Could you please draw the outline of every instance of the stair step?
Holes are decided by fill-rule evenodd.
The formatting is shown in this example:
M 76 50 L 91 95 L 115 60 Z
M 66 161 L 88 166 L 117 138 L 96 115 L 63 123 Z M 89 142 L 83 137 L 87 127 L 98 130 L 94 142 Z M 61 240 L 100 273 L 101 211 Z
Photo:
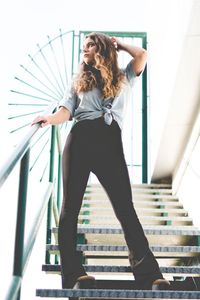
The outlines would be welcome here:
M 191 226 L 176 226 L 176 227 L 164 225 L 162 226 L 153 226 L 151 227 L 147 226 L 143 226 L 145 234 L 148 240 L 150 245 L 156 245 L 159 238 L 159 244 L 163 246 L 165 245 L 169 245 L 169 238 L 171 245 L 196 245 L 193 243 L 197 242 L 197 238 L 200 234 L 200 230 L 195 230 L 195 227 Z M 85 238 L 88 244 L 101 244 L 124 245 L 126 244 L 122 228 L 118 226 L 105 226 L 86 224 L 79 224 L 78 229 L 78 234 L 84 235 L 84 240 Z M 58 243 L 58 228 L 53 228 L 52 232 L 54 235 L 56 243 Z
M 158 200 L 167 201 L 171 200 L 170 201 L 178 202 L 178 198 L 176 196 L 172 195 L 164 195 L 156 194 L 158 195 L 145 194 L 141 194 L 137 193 L 139 194 L 133 194 L 133 202 L 140 201 L 143 199 L 146 200 L 156 201 Z M 99 198 L 103 201 L 104 201 L 109 198 L 108 197 L 106 193 L 107 192 L 102 191 L 96 192 L 92 191 L 94 192 L 86 193 L 84 195 L 84 199 L 89 198 L 91 199 L 96 198 L 99 200 Z
M 173 193 L 172 189 L 159 189 L 153 188 L 155 189 L 143 188 L 136 188 L 132 187 L 131 189 L 133 194 L 143 194 L 160 195 L 173 195 Z M 91 193 L 95 192 L 99 193 L 104 192 L 105 194 L 105 191 L 103 187 L 101 186 L 97 187 L 87 187 L 85 191 L 85 193 Z
M 196 254 L 200 253 L 200 246 L 150 246 L 150 249 L 155 253 L 161 253 L 159 254 L 166 253 L 170 254 L 168 253 L 180 254 L 187 253 L 187 256 L 193 256 Z M 128 252 L 128 247 L 125 245 L 90 245 L 84 244 L 82 245 L 78 244 L 77 246 L 77 250 L 80 251 L 85 251 L 106 252 Z M 47 244 L 46 246 L 46 250 L 56 254 L 59 250 L 58 245 Z
M 139 189 L 156 190 L 168 189 L 171 190 L 172 187 L 171 184 L 153 184 L 144 183 L 140 184 L 131 184 L 131 188 L 134 189 Z M 89 188 L 98 188 L 96 189 L 101 188 L 102 190 L 102 185 L 100 184 L 91 184 L 93 185 L 88 184 L 87 187 L 87 188 L 91 189 Z
M 171 216 L 167 217 L 163 216 L 148 216 L 140 215 L 142 216 L 138 216 L 141 221 L 141 222 L 146 220 L 159 221 L 177 221 L 192 222 L 192 218 L 188 217 L 180 216 L 179 217 L 175 216 Z M 79 218 L 81 220 L 89 220 L 93 218 L 96 220 L 104 220 L 111 219 L 111 217 L 116 219 L 116 216 L 114 214 L 101 216 L 95 215 L 97 216 L 93 216 L 89 214 L 90 215 L 79 215 L 78 219 Z
M 173 235 L 196 236 L 200 236 L 200 230 L 197 228 L 193 226 L 170 226 L 164 225 L 162 226 L 143 226 L 144 231 L 146 235 Z M 88 224 L 84 225 L 83 224 L 79 224 L 78 229 L 78 233 L 83 234 L 123 234 L 123 229 L 119 226 L 114 226 L 92 225 Z M 53 228 L 51 232 L 56 233 L 58 232 L 58 228 Z
M 163 225 L 167 223 L 169 223 L 175 225 L 191 225 L 194 223 L 193 222 L 192 218 L 188 217 L 180 216 L 152 216 L 138 215 L 138 217 L 142 225 Z M 86 221 L 94 225 L 99 225 L 102 223 L 108 225 L 115 225 L 119 224 L 119 222 L 116 216 L 112 213 L 109 215 L 104 215 L 96 214 L 98 215 L 93 215 L 88 212 L 88 214 L 79 214 L 78 218 L 78 222 L 81 223 L 84 221 Z
M 73 289 L 36 289 L 36 296 L 45 297 L 54 297 L 59 298 L 74 297 L 78 299 L 85 298 L 83 299 L 92 298 L 100 298 L 105 300 L 106 298 L 113 299 L 150 299 L 154 298 L 161 299 L 200 299 L 200 291 L 176 291 L 178 290 L 172 291 L 157 291 L 141 290 L 109 289 L 81 289 L 77 290 Z
M 177 201 L 178 202 L 172 201 L 148 201 L 141 200 L 137 201 L 133 201 L 135 209 L 137 207 L 156 207 L 163 206 L 164 204 L 165 208 L 171 207 L 182 208 L 183 208 L 183 205 Z M 86 204 L 90 204 L 90 206 L 95 206 L 104 207 L 108 206 L 111 207 L 111 205 L 109 199 L 84 199 L 83 201 L 83 205 Z
M 136 208 L 137 213 L 141 214 L 145 214 L 144 213 L 152 215 L 152 214 L 157 213 L 162 214 L 160 213 L 177 214 L 182 214 L 186 216 L 187 216 L 188 212 L 185 210 L 181 208 L 176 209 L 173 208 L 169 209 L 157 207 L 155 208 L 145 208 L 140 207 Z M 82 206 L 81 210 L 82 212 L 87 211 L 94 212 L 99 214 L 100 213 L 108 213 L 113 212 L 113 209 L 111 205 L 110 206 L 110 207 L 95 207 L 87 206 L 89 207 Z M 90 204 L 89 202 L 88 204 Z
M 132 273 L 130 266 L 126 266 L 106 265 L 84 265 L 84 269 L 88 272 L 95 273 Z M 200 273 L 200 266 L 183 266 L 163 267 L 161 265 L 160 269 L 162 273 L 173 274 L 186 274 L 199 275 Z M 60 273 L 61 269 L 60 265 L 56 264 L 54 265 L 50 264 L 46 264 L 42 266 L 42 270 L 48 272 L 55 272 Z

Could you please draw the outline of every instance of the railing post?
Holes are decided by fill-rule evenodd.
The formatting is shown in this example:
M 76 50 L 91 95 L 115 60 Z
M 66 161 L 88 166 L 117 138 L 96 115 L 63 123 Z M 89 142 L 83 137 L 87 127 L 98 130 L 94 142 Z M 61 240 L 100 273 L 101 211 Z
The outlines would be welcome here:
M 148 114 L 147 95 L 147 67 L 146 67 L 142 76 L 142 183 L 147 183 L 148 181 Z M 147 39 L 145 35 L 142 40 L 142 46 L 145 50 L 147 47 Z
M 54 165 L 55 147 L 56 131 L 56 127 L 54 126 L 52 126 L 51 131 L 51 140 L 50 153 L 50 157 L 49 176 L 49 182 L 52 182 L 53 184 L 54 172 Z M 52 195 L 51 196 L 49 200 L 47 214 L 47 227 L 46 242 L 47 244 L 51 244 L 51 232 L 52 214 L 52 200 L 53 202 Z M 46 251 L 46 259 L 45 257 L 46 264 L 49 264 L 50 262 L 50 255 L 48 251 Z
M 58 168 L 57 183 L 57 205 L 58 213 L 60 214 L 61 197 L 61 180 L 62 174 L 61 169 L 62 155 L 60 152 L 58 155 Z
M 30 149 L 28 149 L 21 160 L 20 169 L 19 189 L 18 194 L 18 204 L 17 213 L 16 230 L 15 241 L 14 260 L 13 275 L 16 276 L 22 277 L 23 269 L 23 261 L 24 241 L 25 223 L 26 207 L 27 193 L 28 181 L 29 167 L 29 163 Z M 19 288 L 17 299 L 19 300 L 20 299 L 20 295 L 21 289 Z

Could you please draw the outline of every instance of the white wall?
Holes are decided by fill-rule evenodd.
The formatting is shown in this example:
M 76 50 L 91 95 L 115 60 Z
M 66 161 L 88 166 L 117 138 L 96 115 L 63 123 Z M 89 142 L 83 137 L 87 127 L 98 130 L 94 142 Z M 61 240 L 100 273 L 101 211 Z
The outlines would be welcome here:
M 177 78 L 184 74 L 177 73 L 180 61 L 181 54 L 184 48 L 184 44 L 183 44 L 188 27 L 191 20 L 191 12 L 193 4 L 193 1 L 189 1 L 171 1 L 165 2 L 161 1 L 157 1 L 157 10 L 156 20 L 149 25 L 148 37 L 149 43 L 149 94 L 150 98 L 149 101 L 150 125 L 149 129 L 150 165 L 150 172 L 149 177 L 150 179 L 154 170 L 162 137 L 166 123 L 167 115 L 171 105 L 172 92 L 176 89 L 175 83 Z M 165 148 L 170 147 L 168 143 Z M 179 110 L 177 110 L 176 114 L 179 114 Z M 171 134 L 173 134 L 173 129 L 171 129 Z M 187 57 L 188 61 L 191 57 Z M 165 157 L 166 162 L 168 157 Z M 161 164 L 159 167 L 162 168 Z
M 195 226 L 200 227 L 200 220 L 199 216 L 200 208 L 200 152 L 200 113 L 197 118 L 189 141 L 180 164 L 177 168 L 173 178 L 173 191 L 179 198 L 181 203 L 183 203 L 185 208 L 193 219 Z

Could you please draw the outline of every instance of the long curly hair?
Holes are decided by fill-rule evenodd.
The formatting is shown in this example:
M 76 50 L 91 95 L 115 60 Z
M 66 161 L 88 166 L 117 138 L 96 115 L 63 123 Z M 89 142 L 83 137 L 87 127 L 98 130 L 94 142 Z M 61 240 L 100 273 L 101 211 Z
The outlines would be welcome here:
M 91 90 L 95 87 L 99 88 L 101 91 L 104 99 L 117 96 L 121 89 L 122 85 L 125 80 L 125 75 L 120 69 L 118 65 L 118 55 L 117 51 L 115 47 L 111 41 L 110 37 L 102 33 L 93 32 L 85 37 L 92 39 L 97 46 L 97 50 L 94 57 L 94 65 L 87 64 L 84 62 L 80 63 L 80 68 L 78 73 L 74 80 L 74 88 L 76 93 L 86 92 Z

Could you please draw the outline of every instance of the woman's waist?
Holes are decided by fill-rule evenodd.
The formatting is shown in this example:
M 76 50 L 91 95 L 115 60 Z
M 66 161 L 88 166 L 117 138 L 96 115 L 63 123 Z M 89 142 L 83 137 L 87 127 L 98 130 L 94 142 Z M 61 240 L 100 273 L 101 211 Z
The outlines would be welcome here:
M 72 131 L 76 129 L 74 128 L 82 128 L 88 130 L 108 130 L 115 127 L 121 130 L 118 123 L 114 118 L 109 126 L 105 121 L 104 116 L 104 115 L 101 116 L 96 118 L 86 118 L 78 120 L 76 120 L 76 121 L 72 128 Z

